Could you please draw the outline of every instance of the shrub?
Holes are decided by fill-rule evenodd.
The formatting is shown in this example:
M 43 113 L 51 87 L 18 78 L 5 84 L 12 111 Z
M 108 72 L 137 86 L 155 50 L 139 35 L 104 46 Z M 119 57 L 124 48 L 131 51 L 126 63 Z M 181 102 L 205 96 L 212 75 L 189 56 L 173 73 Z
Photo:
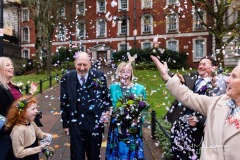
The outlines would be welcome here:
M 150 57 L 150 55 L 152 55 L 159 56 L 161 61 L 165 61 L 168 62 L 168 67 L 171 69 L 175 69 L 186 68 L 187 66 L 186 62 L 187 58 L 187 57 L 186 53 L 181 53 L 174 51 L 168 50 L 164 50 L 163 54 L 159 51 L 162 49 L 153 48 L 150 48 L 142 50 L 140 49 L 132 49 L 128 51 L 132 57 L 134 54 L 138 54 L 137 55 L 136 63 L 138 64 L 136 67 L 136 69 L 149 69 L 153 67 L 152 61 Z M 113 54 L 113 59 L 115 62 L 120 61 L 126 61 L 128 60 L 126 51 L 120 51 Z M 147 66 L 150 65 L 149 67 Z
M 159 142 L 160 148 L 161 146 L 164 152 L 162 156 L 164 159 L 165 160 L 171 160 L 173 159 L 173 155 L 171 151 L 171 143 L 169 139 L 168 139 L 164 133 L 159 127 L 157 124 L 155 135 L 156 139 L 158 139 L 160 143 Z M 166 121 L 162 118 L 159 118 L 158 120 L 159 122 L 169 135 L 170 135 L 171 127 L 171 123 L 170 123 Z

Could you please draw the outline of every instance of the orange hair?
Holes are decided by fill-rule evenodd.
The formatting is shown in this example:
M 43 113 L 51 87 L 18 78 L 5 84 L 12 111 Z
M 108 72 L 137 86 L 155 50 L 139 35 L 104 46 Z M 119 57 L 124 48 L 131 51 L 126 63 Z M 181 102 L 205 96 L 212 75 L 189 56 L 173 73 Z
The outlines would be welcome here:
M 11 106 L 9 110 L 8 111 L 6 118 L 7 118 L 7 128 L 12 128 L 14 125 L 25 124 L 27 120 L 26 115 L 26 111 L 33 103 L 37 103 L 37 99 L 34 97 L 29 96 L 31 95 L 25 95 L 27 96 L 22 96 L 22 97 L 14 101 Z M 25 105 L 23 110 L 21 111 L 17 109 L 17 103 L 18 105 L 20 101 L 24 99 L 27 100 L 26 105 Z

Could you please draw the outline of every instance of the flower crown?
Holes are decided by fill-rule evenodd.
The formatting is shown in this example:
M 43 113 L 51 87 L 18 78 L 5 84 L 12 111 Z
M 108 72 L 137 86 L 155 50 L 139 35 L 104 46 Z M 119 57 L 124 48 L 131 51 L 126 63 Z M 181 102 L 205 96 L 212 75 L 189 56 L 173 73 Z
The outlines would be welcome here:
M 20 100 L 19 101 L 16 106 L 16 107 L 19 111 L 23 111 L 26 105 L 27 105 L 28 99 L 29 101 L 32 97 L 28 98 L 23 98 Z

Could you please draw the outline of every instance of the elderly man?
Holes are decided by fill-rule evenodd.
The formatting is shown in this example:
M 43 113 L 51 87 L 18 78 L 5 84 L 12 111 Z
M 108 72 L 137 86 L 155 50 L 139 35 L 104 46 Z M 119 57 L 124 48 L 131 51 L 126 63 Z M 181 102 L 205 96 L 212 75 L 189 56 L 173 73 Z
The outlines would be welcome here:
M 76 70 L 70 71 L 64 75 L 61 80 L 61 93 L 60 97 L 61 105 L 61 113 L 64 132 L 68 135 L 70 135 L 71 160 L 84 160 L 86 155 L 89 160 L 96 160 L 100 159 L 100 150 L 102 139 L 103 127 L 103 123 L 105 116 L 109 117 L 108 112 L 111 102 L 109 98 L 108 92 L 108 88 L 105 76 L 103 72 L 96 70 L 91 70 L 91 62 L 89 57 L 87 53 L 83 52 L 79 52 L 76 56 L 75 61 L 75 66 Z

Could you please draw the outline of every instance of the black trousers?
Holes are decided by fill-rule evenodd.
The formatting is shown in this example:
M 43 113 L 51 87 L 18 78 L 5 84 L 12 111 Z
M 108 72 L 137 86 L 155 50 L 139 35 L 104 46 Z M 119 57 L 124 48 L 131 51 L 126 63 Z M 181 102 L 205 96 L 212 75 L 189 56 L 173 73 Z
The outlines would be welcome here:
M 102 139 L 102 128 L 98 128 L 96 129 L 90 130 L 77 123 L 70 127 L 70 144 L 71 156 L 71 160 L 85 160 L 85 156 L 87 156 L 87 159 L 90 160 L 100 160 L 100 150 Z

